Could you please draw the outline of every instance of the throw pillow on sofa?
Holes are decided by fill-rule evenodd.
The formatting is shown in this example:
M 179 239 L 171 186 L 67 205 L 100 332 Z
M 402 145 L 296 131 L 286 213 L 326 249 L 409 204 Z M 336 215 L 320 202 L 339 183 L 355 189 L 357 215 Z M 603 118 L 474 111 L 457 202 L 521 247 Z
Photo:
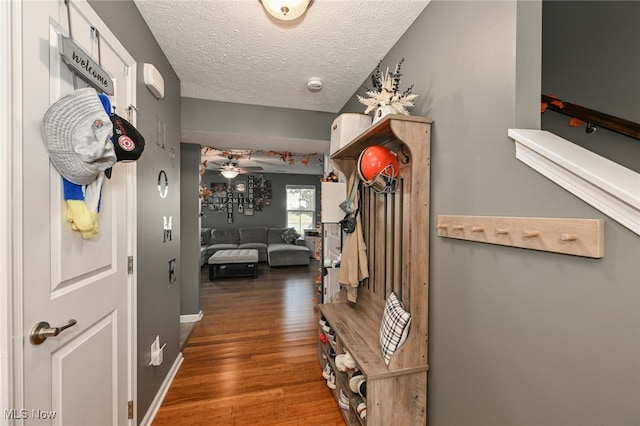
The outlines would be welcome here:
M 294 244 L 297 239 L 301 236 L 294 228 L 288 228 L 287 230 L 283 232 L 282 237 L 282 238 L 286 243 L 290 244 Z
M 240 240 L 238 228 L 230 228 L 226 229 L 215 229 L 211 230 L 211 237 L 210 244 L 237 244 Z
M 211 244 L 211 228 L 202 228 L 200 232 L 200 244 L 203 245 L 207 245 Z

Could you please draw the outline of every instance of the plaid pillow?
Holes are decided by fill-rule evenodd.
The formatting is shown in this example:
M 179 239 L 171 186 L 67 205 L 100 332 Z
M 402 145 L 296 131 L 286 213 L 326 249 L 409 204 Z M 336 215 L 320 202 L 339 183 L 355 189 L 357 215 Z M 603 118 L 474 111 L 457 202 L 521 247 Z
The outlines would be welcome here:
M 411 320 L 411 314 L 405 310 L 401 302 L 393 291 L 389 295 L 386 301 L 379 334 L 379 339 L 380 347 L 385 363 L 388 365 L 392 356 L 396 349 L 400 347 L 406 339 L 408 333 Z
M 287 243 L 289 244 L 293 244 L 301 235 L 293 228 L 288 228 L 282 235 L 282 239 Z

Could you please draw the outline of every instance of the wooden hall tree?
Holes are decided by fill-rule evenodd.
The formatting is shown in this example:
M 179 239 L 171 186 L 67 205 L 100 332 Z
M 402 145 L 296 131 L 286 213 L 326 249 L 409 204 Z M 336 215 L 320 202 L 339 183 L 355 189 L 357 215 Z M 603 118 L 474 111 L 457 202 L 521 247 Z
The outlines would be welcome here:
M 397 154 L 400 167 L 397 191 L 389 194 L 380 194 L 367 187 L 362 187 L 360 209 L 369 267 L 369 277 L 359 285 L 356 303 L 346 302 L 320 305 L 321 313 L 335 332 L 336 343 L 319 344 L 319 362 L 324 363 L 325 355 L 335 370 L 337 387 L 334 393 L 339 398 L 341 388 L 350 398 L 350 410 L 342 410 L 346 422 L 351 425 L 364 424 L 357 412 L 358 396 L 348 388 L 352 372 L 339 372 L 332 357 L 328 355 L 330 348 L 337 353 L 349 352 L 367 380 L 366 404 L 367 410 L 366 425 L 409 425 L 426 424 L 427 409 L 428 333 L 429 222 L 430 194 L 430 119 L 400 115 L 388 115 L 331 156 L 337 167 L 346 176 L 350 176 L 362 151 L 371 145 L 382 145 Z M 412 317 L 407 341 L 393 354 L 388 366 L 384 361 L 379 345 L 379 331 L 386 298 L 394 291 Z

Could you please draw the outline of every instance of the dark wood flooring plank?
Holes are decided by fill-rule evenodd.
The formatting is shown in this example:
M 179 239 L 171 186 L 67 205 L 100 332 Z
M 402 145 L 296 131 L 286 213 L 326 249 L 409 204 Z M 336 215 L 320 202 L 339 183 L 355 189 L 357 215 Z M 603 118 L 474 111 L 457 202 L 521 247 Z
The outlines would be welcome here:
M 206 266 L 201 272 L 201 306 L 204 317 L 197 323 L 183 348 L 184 361 L 153 423 L 153 426 L 208 425 L 344 426 L 340 410 L 326 384 L 317 361 L 318 313 L 314 303 L 316 288 L 314 281 L 317 271 L 317 264 L 307 267 L 269 268 L 261 263 L 258 278 L 222 278 L 209 283 Z

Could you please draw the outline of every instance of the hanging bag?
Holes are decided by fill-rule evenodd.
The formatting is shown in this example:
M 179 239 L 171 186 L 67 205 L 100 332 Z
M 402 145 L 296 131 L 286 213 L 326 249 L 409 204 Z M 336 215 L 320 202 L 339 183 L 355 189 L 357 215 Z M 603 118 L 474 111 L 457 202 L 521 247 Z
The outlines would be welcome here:
M 355 231 L 356 227 L 356 219 L 359 209 L 356 210 L 356 211 L 351 214 L 347 213 L 343 219 L 338 222 L 342 230 L 346 233 L 351 233 Z
M 360 180 L 358 175 L 356 174 L 350 193 L 348 198 L 339 204 L 339 206 L 347 215 L 351 214 L 355 212 L 355 205 L 354 201 L 355 195 L 359 185 Z

